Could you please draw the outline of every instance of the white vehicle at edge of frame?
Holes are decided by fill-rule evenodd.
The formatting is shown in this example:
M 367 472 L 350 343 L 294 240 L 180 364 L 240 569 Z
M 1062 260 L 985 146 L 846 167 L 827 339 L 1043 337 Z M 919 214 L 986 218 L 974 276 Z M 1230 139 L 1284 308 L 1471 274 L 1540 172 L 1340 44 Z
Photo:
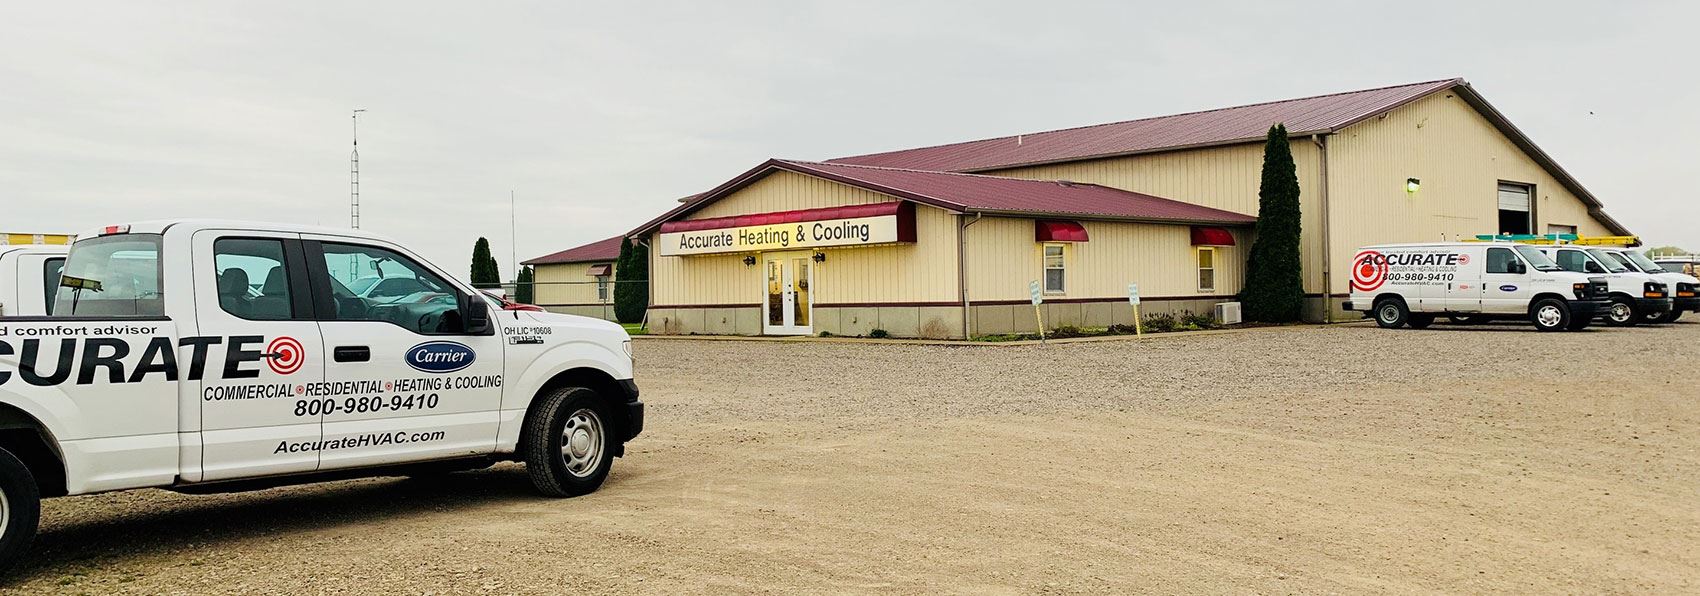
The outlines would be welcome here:
M 59 270 L 62 266 L 69 247 L 64 245 L 47 245 L 26 244 L 22 245 L 0 245 L 0 316 L 47 315 L 51 299 L 50 291 L 57 285 Z
M 1666 284 L 1672 293 L 1673 308 L 1659 317 L 1648 317 L 1647 322 L 1668 324 L 1677 321 L 1684 312 L 1700 312 L 1700 279 L 1647 257 L 1643 254 L 1637 251 L 1613 247 L 1601 247 L 1605 252 L 1633 270 L 1649 274 Z
M 1545 245 L 1536 247 L 1565 270 L 1602 278 L 1608 282 L 1607 310 L 1602 319 L 1610 326 L 1631 326 L 1665 317 L 1673 308 L 1672 295 L 1665 283 L 1651 275 L 1632 269 L 1598 247 L 1569 244 Z
M 522 461 L 533 485 L 547 497 L 575 496 L 599 489 L 627 441 L 641 433 L 644 409 L 634 379 L 630 338 L 621 326 L 593 318 L 506 309 L 393 241 L 362 231 L 252 222 L 156 221 L 106 227 L 78 238 L 63 266 L 51 312 L 0 318 L 0 567 L 22 558 L 38 527 L 41 498 L 150 487 L 196 493 L 231 491 L 362 476 L 435 474 L 486 467 L 501 461 Z M 388 299 L 356 295 L 342 283 L 370 275 L 411 278 L 427 290 Z
M 1359 310 L 1385 328 L 1426 328 L 1442 315 L 1464 323 L 1492 320 L 1526 320 L 1542 331 L 1581 330 L 1606 311 L 1607 280 L 1564 270 L 1532 246 L 1522 244 L 1467 242 L 1439 242 L 1435 243 L 1387 244 L 1361 248 L 1353 258 L 1350 274 L 1351 298 L 1343 304 L 1344 310 Z

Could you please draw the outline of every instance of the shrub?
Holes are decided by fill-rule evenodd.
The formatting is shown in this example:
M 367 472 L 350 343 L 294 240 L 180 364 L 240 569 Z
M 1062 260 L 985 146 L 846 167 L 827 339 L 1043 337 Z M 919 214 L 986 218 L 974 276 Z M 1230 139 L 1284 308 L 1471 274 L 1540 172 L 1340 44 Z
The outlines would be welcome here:
M 1144 330 L 1148 332 L 1162 333 L 1175 331 L 1179 325 L 1175 316 L 1169 313 L 1155 313 L 1144 316 L 1143 325 Z
M 1220 323 L 1210 314 L 1202 314 L 1185 311 L 1180 318 L 1180 322 L 1183 327 L 1189 327 L 1199 329 L 1216 329 L 1221 327 Z
M 1134 325 L 1124 324 L 1114 324 L 1107 328 L 1107 334 L 1114 335 L 1133 335 L 1138 333 L 1139 331 Z
M 1266 140 L 1259 197 L 1259 207 L 1254 240 L 1247 259 L 1245 285 L 1240 294 L 1246 320 L 1277 323 L 1297 321 L 1300 317 L 1304 301 L 1301 275 L 1300 242 L 1301 233 L 1300 188 L 1286 130 L 1282 123 L 1270 127 Z
M 869 337 L 872 338 L 879 339 L 888 338 L 889 334 L 886 330 L 877 328 L 869 331 Z
M 622 238 L 620 256 L 616 262 L 614 281 L 614 298 L 616 319 L 622 323 L 637 323 L 643 321 L 648 304 L 647 276 L 648 272 L 647 248 L 642 245 L 633 245 L 628 238 Z
M 1094 335 L 1076 326 L 1070 325 L 1064 325 L 1056 328 L 1049 333 L 1047 337 L 1054 338 L 1063 338 L 1082 337 Z

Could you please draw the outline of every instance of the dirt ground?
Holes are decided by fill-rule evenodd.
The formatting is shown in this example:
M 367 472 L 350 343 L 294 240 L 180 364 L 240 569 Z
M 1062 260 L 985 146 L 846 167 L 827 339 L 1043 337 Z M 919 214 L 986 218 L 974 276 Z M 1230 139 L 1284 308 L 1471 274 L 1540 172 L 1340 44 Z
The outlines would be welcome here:
M 1700 323 L 1547 335 L 1519 326 L 1390 331 L 1360 326 L 1033 347 L 970 347 L 638 340 L 640 379 L 650 423 L 599 493 L 565 501 L 538 498 L 514 464 L 433 481 L 378 478 L 213 497 L 138 491 L 48 501 L 35 555 L 14 574 L 13 593 L 411 593 L 1038 592 L 1697 592 L 1700 579 Z

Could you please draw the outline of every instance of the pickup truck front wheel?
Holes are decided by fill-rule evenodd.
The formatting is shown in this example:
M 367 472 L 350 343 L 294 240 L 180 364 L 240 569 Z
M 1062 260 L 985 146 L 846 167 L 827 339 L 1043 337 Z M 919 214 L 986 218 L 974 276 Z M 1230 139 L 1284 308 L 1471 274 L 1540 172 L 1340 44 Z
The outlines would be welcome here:
M 528 473 L 535 487 L 545 495 L 553 497 L 568 497 L 586 494 L 598 490 L 611 469 L 614 447 L 610 416 L 596 392 L 584 387 L 564 387 L 552 391 L 541 397 L 526 426 L 524 458 Z
M 40 511 L 40 495 L 35 480 L 28 467 L 9 451 L 0 447 L 0 571 L 11 567 L 28 549 L 37 531 Z

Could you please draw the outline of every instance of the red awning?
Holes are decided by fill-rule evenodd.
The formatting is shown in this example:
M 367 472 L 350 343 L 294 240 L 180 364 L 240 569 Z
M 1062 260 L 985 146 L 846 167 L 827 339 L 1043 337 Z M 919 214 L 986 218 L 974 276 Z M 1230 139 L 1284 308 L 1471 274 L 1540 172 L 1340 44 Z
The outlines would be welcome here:
M 1088 242 L 1087 232 L 1080 223 L 1072 221 L 1036 220 L 1036 242 Z
M 1231 232 L 1225 228 L 1201 226 L 1192 226 L 1191 231 L 1191 244 L 1195 246 L 1235 246 L 1235 239 Z
M 594 264 L 589 267 L 587 273 L 588 276 L 606 276 L 610 274 L 612 264 Z

